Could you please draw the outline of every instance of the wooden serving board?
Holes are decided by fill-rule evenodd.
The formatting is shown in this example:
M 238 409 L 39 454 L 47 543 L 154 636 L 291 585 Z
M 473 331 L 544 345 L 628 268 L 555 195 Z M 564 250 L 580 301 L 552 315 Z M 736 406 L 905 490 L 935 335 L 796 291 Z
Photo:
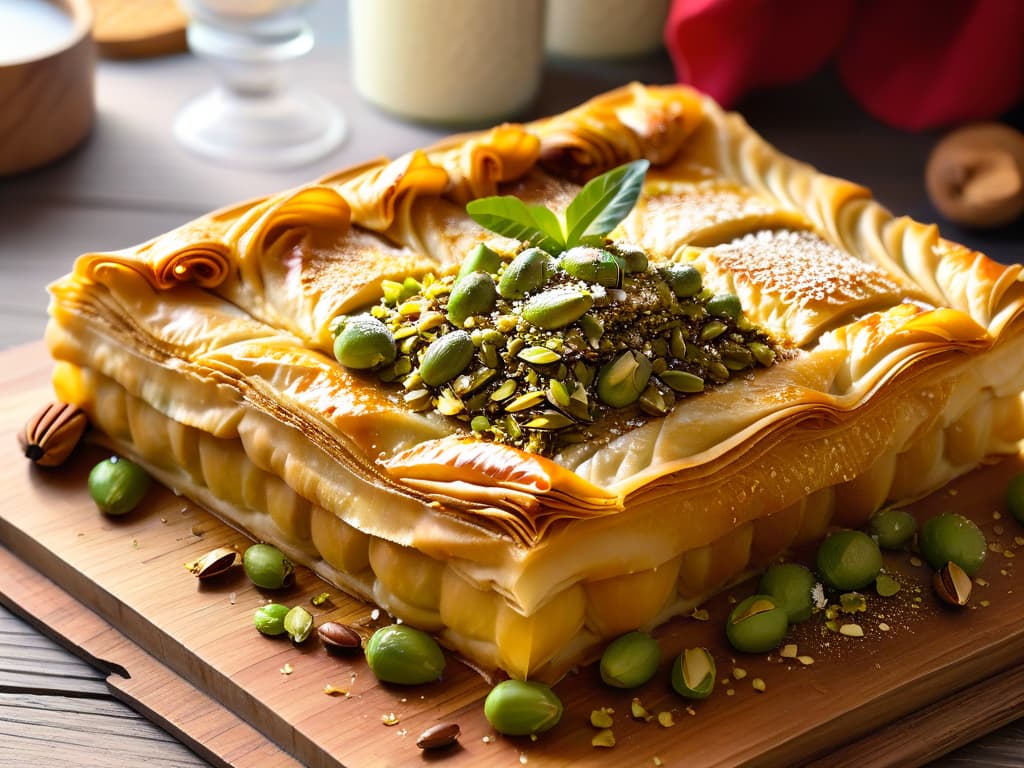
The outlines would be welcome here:
M 566 708 L 561 724 L 535 740 L 498 736 L 483 718 L 482 701 L 490 687 L 482 678 L 452 657 L 441 682 L 408 688 L 377 683 L 360 655 L 328 654 L 315 637 L 300 646 L 259 635 L 250 622 L 254 609 L 267 600 L 308 607 L 319 622 L 331 619 L 373 627 L 372 607 L 353 600 L 301 569 L 294 587 L 274 594 L 251 587 L 239 568 L 214 583 L 200 585 L 182 565 L 217 546 L 246 547 L 246 539 L 187 500 L 157 486 L 132 514 L 118 520 L 100 515 L 86 493 L 87 470 L 104 455 L 87 445 L 58 471 L 36 468 L 21 457 L 13 434 L 49 396 L 49 362 L 40 344 L 0 353 L 0 434 L 0 461 L 6 493 L 0 512 L 0 540 L 12 553 L 96 614 L 69 625 L 64 613 L 47 610 L 28 568 L 17 579 L 0 581 L 6 599 L 72 642 L 87 644 L 107 631 L 117 640 L 85 651 L 126 669 L 133 684 L 115 684 L 126 699 L 219 762 L 272 765 L 278 748 L 309 766 L 400 766 L 435 758 L 456 766 L 565 765 L 592 764 L 654 766 L 794 765 L 819 761 L 830 766 L 917 765 L 1017 718 L 1024 709 L 1024 555 L 1024 529 L 1003 512 L 1002 492 L 1008 477 L 1024 468 L 1019 456 L 982 469 L 915 506 L 920 513 L 955 510 L 975 518 L 996 550 L 989 553 L 970 607 L 960 610 L 939 605 L 932 595 L 929 570 L 908 553 L 886 554 L 886 568 L 904 587 L 893 599 L 867 595 L 867 611 L 842 618 L 864 628 L 863 639 L 827 631 L 820 615 L 793 630 L 791 639 L 812 665 L 772 654 L 746 655 L 729 650 L 722 629 L 731 601 L 753 591 L 743 584 L 707 604 L 708 621 L 681 617 L 658 631 L 664 662 L 656 678 L 635 692 L 604 687 L 594 668 L 583 668 L 555 686 Z M 669 663 L 683 647 L 709 647 L 718 665 L 718 684 L 711 698 L 691 705 L 668 686 Z M 417 735 L 432 724 L 454 720 L 462 726 L 460 745 L 434 755 L 421 755 L 415 744 Z M 591 710 L 613 707 L 615 747 L 592 747 Z M 636 695 L 651 713 L 670 712 L 673 726 L 630 718 L 630 702 Z M 326 605 L 314 607 L 309 598 L 326 590 L 332 596 Z M 326 684 L 348 691 L 348 695 L 326 695 Z M 765 693 L 754 691 L 753 678 L 765 681 Z M 223 722 L 225 736 L 209 725 Z M 90 620 L 105 628 L 88 630 Z

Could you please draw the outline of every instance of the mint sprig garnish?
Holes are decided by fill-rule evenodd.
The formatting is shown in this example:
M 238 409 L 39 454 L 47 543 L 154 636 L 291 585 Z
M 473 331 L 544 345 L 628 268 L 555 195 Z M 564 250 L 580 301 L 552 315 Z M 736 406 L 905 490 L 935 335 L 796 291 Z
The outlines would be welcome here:
M 598 244 L 629 214 L 638 199 L 649 163 L 645 158 L 625 164 L 592 179 L 578 193 L 561 216 L 542 205 L 528 205 L 514 196 L 493 196 L 474 200 L 467 204 L 466 209 L 471 218 L 485 228 L 498 234 L 532 244 L 554 255 L 576 246 Z

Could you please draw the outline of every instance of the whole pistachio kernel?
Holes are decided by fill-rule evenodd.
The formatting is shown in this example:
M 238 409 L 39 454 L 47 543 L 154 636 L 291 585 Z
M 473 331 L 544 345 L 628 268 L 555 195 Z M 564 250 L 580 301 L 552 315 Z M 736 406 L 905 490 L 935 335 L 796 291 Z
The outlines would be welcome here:
M 292 641 L 300 644 L 306 640 L 313 629 L 314 624 L 313 615 L 304 608 L 300 606 L 295 606 L 289 610 L 284 619 L 283 623 L 284 629 L 289 635 Z
M 622 283 L 623 266 L 621 260 L 613 254 L 602 249 L 591 247 L 578 246 L 567 250 L 561 257 L 558 263 L 558 267 L 574 278 L 608 287 L 619 287 Z
M 102 513 L 112 516 L 124 515 L 133 510 L 143 500 L 151 485 L 151 479 L 148 473 L 139 465 L 127 459 L 117 456 L 112 456 L 95 465 L 89 473 L 87 485 L 90 496 Z
M 672 264 L 662 270 L 662 276 L 678 298 L 688 298 L 697 295 L 702 289 L 702 275 L 694 266 L 687 264 Z
M 555 288 L 535 295 L 526 302 L 522 309 L 522 317 L 532 325 L 545 330 L 557 330 L 569 325 L 585 314 L 593 305 L 593 298 L 589 295 L 572 288 Z
M 479 271 L 474 271 L 458 279 L 454 284 L 451 291 L 446 309 L 448 318 L 453 325 L 461 327 L 469 317 L 488 313 L 494 308 L 497 296 L 495 285 L 493 279 L 489 274 Z
M 742 312 L 741 304 L 738 295 L 731 293 L 721 293 L 710 298 L 707 303 L 707 310 L 711 315 L 727 317 L 734 321 L 738 320 Z
M 907 545 L 912 538 L 917 529 L 916 519 L 907 511 L 895 508 L 883 508 L 874 513 L 868 522 L 868 532 L 878 543 L 882 549 L 899 549 Z
M 461 265 L 457 276 L 460 278 L 477 271 L 493 275 L 497 273 L 502 261 L 500 256 L 484 243 L 478 243 L 468 254 Z
M 365 644 L 365 655 L 370 669 L 379 680 L 396 684 L 413 685 L 438 680 L 445 667 L 445 658 L 440 648 L 430 635 L 404 624 L 395 624 L 378 629 Z
M 649 359 L 641 353 L 628 349 L 599 370 L 597 377 L 597 393 L 600 400 L 607 405 L 618 408 L 625 407 L 637 401 L 646 388 L 652 372 L 652 365 Z
M 750 653 L 766 652 L 780 646 L 788 628 L 788 620 L 786 612 L 776 604 L 775 599 L 767 595 L 754 595 L 738 603 L 731 612 L 726 623 L 726 635 L 731 645 L 738 651 Z
M 551 255 L 539 248 L 528 248 L 517 255 L 506 267 L 498 283 L 497 290 L 501 297 L 510 300 L 522 299 L 529 293 L 540 289 L 546 284 L 556 269 L 555 262 Z
M 712 693 L 715 684 L 716 666 L 714 659 L 710 652 L 705 648 L 698 647 L 686 649 L 676 659 L 672 666 L 671 677 L 671 683 L 674 690 L 684 697 L 694 699 L 705 699 Z
M 274 603 L 270 603 L 259 606 L 254 613 L 253 622 L 258 631 L 264 635 L 273 636 L 285 633 L 285 619 L 289 612 L 289 608 L 285 605 Z
M 500 733 L 508 735 L 529 735 L 538 734 L 551 729 L 560 721 L 563 711 L 563 706 L 560 700 L 550 687 L 537 682 L 510 679 L 496 685 L 486 697 L 484 705 L 485 716 L 490 724 Z
M 644 251 L 638 247 L 630 244 L 619 244 L 616 248 L 616 253 L 620 259 L 624 270 L 628 273 L 633 274 L 646 272 L 649 265 L 648 257 Z
M 813 592 L 818 583 L 814 575 L 806 566 L 795 563 L 784 563 L 770 566 L 761 577 L 758 587 L 760 593 L 770 595 L 785 612 L 790 623 L 802 623 L 810 618 L 814 607 Z
M 1019 473 L 1011 478 L 1007 486 L 1006 495 L 1006 501 L 1007 507 L 1011 514 L 1020 524 L 1024 525 L 1024 473 Z
M 428 346 L 420 362 L 419 373 L 421 379 L 430 386 L 441 386 L 462 373 L 472 360 L 475 350 L 470 334 L 461 330 L 456 330 L 439 337 Z
M 380 320 L 369 315 L 361 315 L 342 319 L 338 327 L 334 343 L 334 354 L 339 363 L 348 368 L 359 370 L 366 370 L 393 363 L 397 355 L 397 344 L 391 332 Z
M 635 631 L 622 635 L 609 644 L 602 655 L 599 666 L 601 678 L 606 684 L 619 688 L 634 688 L 642 685 L 653 677 L 660 661 L 660 650 L 656 641 L 646 633 Z
M 942 568 L 949 562 L 954 562 L 971 577 L 980 569 L 986 557 L 987 543 L 984 534 L 972 520 L 955 513 L 945 513 L 931 518 L 922 525 L 918 540 L 921 553 L 933 569 L 938 570 Z
M 877 542 L 862 531 L 840 530 L 829 535 L 820 545 L 816 557 L 817 571 L 826 585 L 834 589 L 846 591 L 853 591 L 861 589 L 874 582 L 882 568 L 882 557 Z
M 243 555 L 243 567 L 250 581 L 258 587 L 266 589 L 279 589 L 290 584 L 294 574 L 294 566 L 281 551 L 271 545 L 262 543 L 249 546 Z

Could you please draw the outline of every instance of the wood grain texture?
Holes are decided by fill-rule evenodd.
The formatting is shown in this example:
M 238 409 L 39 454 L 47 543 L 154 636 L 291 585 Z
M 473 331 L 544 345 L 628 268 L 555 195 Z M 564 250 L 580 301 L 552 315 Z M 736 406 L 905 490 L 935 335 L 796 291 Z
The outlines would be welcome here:
M 1024 596 L 1013 558 L 990 556 L 981 574 L 990 585 L 979 589 L 989 604 L 962 612 L 937 606 L 927 587 L 927 571 L 902 554 L 887 558 L 887 567 L 905 584 L 899 600 L 872 599 L 870 613 L 857 617 L 868 636 L 861 640 L 828 633 L 819 621 L 795 628 L 792 638 L 816 663 L 806 667 L 774 655 L 739 656 L 725 647 L 720 627 L 730 607 L 728 594 L 707 604 L 711 621 L 675 620 L 657 633 L 664 652 L 662 675 L 636 692 L 612 691 L 600 684 L 593 669 L 583 669 L 555 687 L 567 709 L 562 725 L 538 740 L 497 737 L 481 715 L 484 681 L 453 660 L 442 682 L 409 689 L 376 684 L 361 658 L 330 656 L 313 641 L 300 646 L 259 636 L 251 626 L 252 610 L 267 599 L 304 605 L 325 586 L 307 571 L 300 571 L 295 587 L 281 593 L 260 593 L 237 572 L 218 583 L 199 587 L 181 565 L 196 555 L 216 546 L 246 546 L 243 538 L 185 500 L 157 488 L 138 511 L 116 521 L 99 515 L 83 491 L 86 471 L 102 454 L 86 448 L 64 471 L 42 472 L 18 462 L 15 449 L 0 442 L 0 466 L 10 466 L 0 540 L 186 679 L 309 766 L 403 765 L 416 758 L 415 735 L 439 720 L 456 719 L 463 727 L 462 747 L 445 761 L 453 765 L 509 765 L 521 755 L 540 766 L 578 764 L 608 756 L 590 745 L 589 711 L 604 705 L 616 709 L 616 764 L 650 764 L 654 757 L 690 765 L 795 765 L 881 733 L 885 726 L 990 679 L 995 686 L 1024 659 Z M 980 695 L 969 719 L 942 710 L 940 731 L 915 726 L 915 738 L 893 760 L 883 744 L 859 765 L 902 765 L 927 759 L 1020 714 L 1022 687 L 1010 687 L 1011 696 Z M 1022 463 L 1004 460 L 923 503 L 921 508 L 953 505 L 977 518 L 990 538 L 1016 553 L 1015 530 L 1004 522 L 997 533 L 998 490 Z M 11 431 L 45 396 L 47 362 L 37 346 L 0 354 L 0 431 Z M 714 697 L 688 708 L 666 685 L 669 661 L 683 646 L 711 647 L 724 679 Z M 312 610 L 319 620 L 369 621 L 369 607 L 332 591 L 332 605 Z M 634 693 L 654 712 L 670 711 L 677 724 L 670 729 L 626 716 Z M 349 689 L 350 697 L 325 696 L 326 683 Z M 766 680 L 768 692 L 757 694 L 747 681 L 756 676 Z M 733 665 L 744 667 L 748 678 L 729 682 Z M 401 722 L 388 728 L 380 718 L 393 711 Z M 730 591 L 733 598 L 749 593 L 749 586 Z

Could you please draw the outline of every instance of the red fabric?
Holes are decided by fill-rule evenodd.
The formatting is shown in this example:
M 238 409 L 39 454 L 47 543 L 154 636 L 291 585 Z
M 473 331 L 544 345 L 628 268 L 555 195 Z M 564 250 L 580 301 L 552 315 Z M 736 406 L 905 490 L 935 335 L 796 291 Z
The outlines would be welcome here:
M 673 0 L 664 36 L 679 79 L 706 92 L 726 107 L 733 106 L 749 89 L 790 83 L 808 77 L 833 58 L 846 89 L 874 116 L 890 125 L 915 130 L 999 116 L 1024 98 L 1024 0 Z

